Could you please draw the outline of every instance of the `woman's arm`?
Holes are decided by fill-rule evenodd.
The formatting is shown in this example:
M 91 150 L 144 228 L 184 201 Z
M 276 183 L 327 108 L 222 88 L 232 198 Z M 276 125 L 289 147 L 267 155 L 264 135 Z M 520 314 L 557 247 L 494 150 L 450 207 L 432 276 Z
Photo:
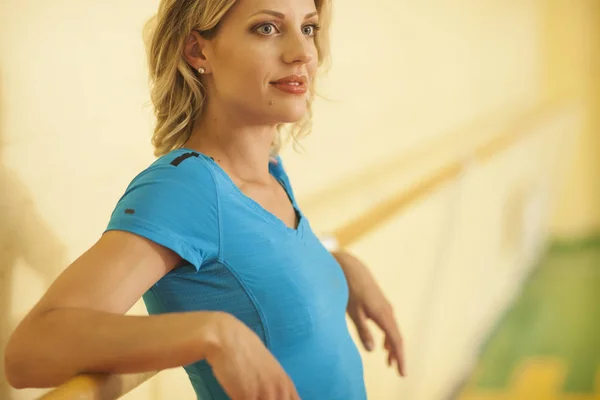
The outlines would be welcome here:
M 22 321 L 10 338 L 5 351 L 6 374 L 10 383 L 17 388 L 55 386 L 80 373 L 89 372 L 110 372 L 119 373 L 148 371 L 184 365 L 205 357 L 211 343 L 209 327 L 216 323 L 216 313 L 202 312 L 153 316 L 123 316 L 148 288 L 175 266 L 180 259 L 175 253 L 144 238 L 122 231 L 109 231 L 99 241 L 69 266 L 52 285 L 44 296 Z
M 374 341 L 367 322 L 370 319 L 378 325 L 385 334 L 384 347 L 388 353 L 388 366 L 396 362 L 398 371 L 401 376 L 406 376 L 403 339 L 398 327 L 392 306 L 377 283 L 369 270 L 358 258 L 346 251 L 336 246 L 330 246 L 332 255 L 338 262 L 347 280 L 349 289 L 349 302 L 347 308 L 348 314 L 353 321 L 363 344 L 368 351 L 372 351 L 374 347 Z
M 195 312 L 166 314 L 155 316 L 123 316 L 125 312 L 141 297 L 143 293 L 178 263 L 180 257 L 170 250 L 144 238 L 121 231 L 109 231 L 90 249 L 66 269 L 17 328 L 9 340 L 5 353 L 6 372 L 9 383 L 18 388 L 56 386 L 81 373 L 136 373 L 186 365 L 204 359 L 212 366 L 214 375 L 232 399 L 246 399 L 251 398 L 291 400 L 299 399 L 294 384 L 278 362 L 253 331 L 232 315 L 221 312 Z

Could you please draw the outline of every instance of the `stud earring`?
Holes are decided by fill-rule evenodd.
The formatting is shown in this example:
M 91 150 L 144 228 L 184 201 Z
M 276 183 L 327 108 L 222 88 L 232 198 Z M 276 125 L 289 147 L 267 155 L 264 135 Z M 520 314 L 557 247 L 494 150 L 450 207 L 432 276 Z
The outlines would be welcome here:
M 201 67 L 197 69 L 198 73 L 202 75 L 203 74 L 206 72 L 204 68 L 202 67 Z

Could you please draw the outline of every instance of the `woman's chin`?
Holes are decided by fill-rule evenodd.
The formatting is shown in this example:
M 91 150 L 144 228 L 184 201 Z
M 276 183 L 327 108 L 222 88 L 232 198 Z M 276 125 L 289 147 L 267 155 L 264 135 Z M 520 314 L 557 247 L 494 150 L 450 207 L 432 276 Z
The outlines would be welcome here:
M 280 121 L 283 123 L 294 123 L 302 120 L 306 115 L 308 111 L 306 105 L 295 107 L 291 107 L 281 111 L 278 116 Z

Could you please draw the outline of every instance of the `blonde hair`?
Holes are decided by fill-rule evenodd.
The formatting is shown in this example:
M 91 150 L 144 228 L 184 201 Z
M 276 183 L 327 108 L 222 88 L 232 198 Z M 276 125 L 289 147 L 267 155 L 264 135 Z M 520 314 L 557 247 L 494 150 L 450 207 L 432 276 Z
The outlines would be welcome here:
M 157 14 L 148 21 L 144 28 L 144 36 L 148 61 L 151 99 L 156 120 L 152 141 L 155 156 L 161 156 L 172 150 L 182 147 L 189 137 L 195 120 L 201 115 L 206 97 L 206 93 L 196 71 L 185 61 L 183 54 L 186 37 L 194 30 L 200 31 L 203 36 L 209 38 L 215 35 L 222 19 L 237 0 L 161 0 Z M 307 101 L 308 111 L 303 119 L 292 124 L 281 124 L 277 127 L 278 133 L 271 149 L 273 155 L 277 154 L 283 142 L 282 137 L 286 130 L 296 144 L 299 138 L 305 136 L 311 131 L 312 107 L 314 96 L 314 80 L 310 89 L 310 97 Z M 316 38 L 319 62 L 319 67 L 329 60 L 329 39 L 328 30 L 331 19 L 331 0 L 315 0 L 321 28 Z

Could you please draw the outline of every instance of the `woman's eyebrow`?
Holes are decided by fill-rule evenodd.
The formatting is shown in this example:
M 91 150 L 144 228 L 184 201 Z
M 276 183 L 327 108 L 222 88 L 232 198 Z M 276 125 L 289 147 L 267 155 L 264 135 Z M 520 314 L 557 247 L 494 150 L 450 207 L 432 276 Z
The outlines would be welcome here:
M 251 15 L 254 16 L 260 14 L 266 14 L 274 16 L 277 18 L 281 19 L 285 19 L 285 14 L 272 10 L 265 9 L 257 12 Z M 305 19 L 309 19 L 319 14 L 316 11 L 311 13 L 310 13 L 305 16 Z

